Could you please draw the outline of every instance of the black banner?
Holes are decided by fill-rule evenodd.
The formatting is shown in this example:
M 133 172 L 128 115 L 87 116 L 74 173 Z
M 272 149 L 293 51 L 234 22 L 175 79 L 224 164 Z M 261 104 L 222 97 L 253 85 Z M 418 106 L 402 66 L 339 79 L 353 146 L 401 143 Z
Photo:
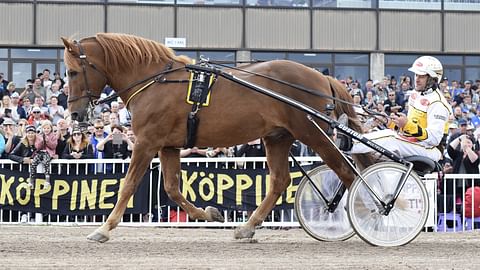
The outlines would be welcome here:
M 44 189 L 44 179 L 39 178 L 35 180 L 35 189 L 30 189 L 27 184 L 28 173 L 4 169 L 0 169 L 0 207 L 6 209 L 44 213 L 70 215 L 101 215 L 110 213 L 118 199 L 118 190 L 124 183 L 125 174 L 78 174 L 74 175 L 60 174 L 51 174 L 51 187 Z M 181 179 L 179 186 L 183 196 L 198 207 L 214 206 L 220 209 L 252 210 L 256 209 L 263 199 L 271 183 L 267 169 L 226 169 L 182 164 Z M 148 213 L 150 202 L 153 209 L 163 205 L 177 206 L 174 202 L 170 201 L 163 188 L 163 183 L 158 189 L 159 175 L 158 171 L 146 172 L 137 191 L 129 201 L 126 213 Z M 292 182 L 276 203 L 276 209 L 293 209 L 295 191 L 303 175 L 297 168 L 291 168 L 291 174 Z M 303 169 L 308 170 L 312 166 L 307 166 Z M 148 199 L 152 193 L 152 200 Z
M 94 215 L 109 214 L 113 208 L 118 199 L 118 191 L 120 187 L 124 182 L 124 174 L 101 174 L 81 175 L 51 174 L 51 186 L 47 188 L 43 188 L 45 180 L 40 178 L 35 179 L 34 189 L 30 189 L 27 183 L 28 173 L 8 170 L 4 169 L 0 169 L 0 205 L 4 209 L 18 210 L 28 212 L 35 212 L 53 214 L 74 215 Z M 129 200 L 126 213 L 148 213 L 148 185 L 149 181 L 142 181 L 135 195 Z M 149 173 L 143 177 L 148 179 Z
M 239 170 L 210 168 L 200 168 L 197 166 L 182 164 L 181 181 L 180 188 L 184 197 L 189 201 L 200 207 L 213 206 L 222 209 L 249 210 L 255 210 L 264 198 L 267 190 L 270 188 L 270 176 L 267 169 L 251 169 Z M 293 208 L 295 191 L 303 175 L 297 168 L 291 168 L 290 174 L 292 181 L 285 191 L 276 203 L 276 209 L 289 209 Z M 168 205 L 176 205 L 169 201 Z M 310 166 L 303 168 L 308 171 Z

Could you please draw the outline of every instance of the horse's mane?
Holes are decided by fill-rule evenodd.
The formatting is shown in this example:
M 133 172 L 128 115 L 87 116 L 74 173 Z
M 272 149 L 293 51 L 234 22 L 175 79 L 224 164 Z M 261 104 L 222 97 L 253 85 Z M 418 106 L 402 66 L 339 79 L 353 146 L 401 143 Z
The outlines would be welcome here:
M 354 109 L 352 105 L 342 102 L 336 102 L 335 113 L 337 117 L 344 113 L 348 116 L 349 120 L 349 127 L 358 132 L 363 133 L 361 124 L 357 117 L 357 114 Z M 326 76 L 334 90 L 336 98 L 352 103 L 354 103 L 350 95 L 343 85 L 331 76 Z
M 162 44 L 155 41 L 127 34 L 107 33 L 96 33 L 96 39 L 104 51 L 107 71 L 111 66 L 122 71 L 127 71 L 132 69 L 132 64 L 143 64 L 147 65 L 153 63 L 158 63 L 172 60 L 187 64 L 187 63 L 191 63 L 191 59 L 185 56 L 177 56 L 172 49 Z

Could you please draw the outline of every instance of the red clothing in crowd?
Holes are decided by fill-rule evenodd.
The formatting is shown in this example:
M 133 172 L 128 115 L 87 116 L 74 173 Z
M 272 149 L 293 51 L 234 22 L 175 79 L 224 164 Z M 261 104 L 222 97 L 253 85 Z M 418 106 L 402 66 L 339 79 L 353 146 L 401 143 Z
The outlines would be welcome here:
M 473 213 L 474 217 L 480 217 L 480 187 L 476 186 L 473 189 L 473 193 L 472 191 L 472 187 L 471 187 L 466 190 L 465 197 L 465 216 L 469 218 L 472 218 L 472 200 L 473 202 Z

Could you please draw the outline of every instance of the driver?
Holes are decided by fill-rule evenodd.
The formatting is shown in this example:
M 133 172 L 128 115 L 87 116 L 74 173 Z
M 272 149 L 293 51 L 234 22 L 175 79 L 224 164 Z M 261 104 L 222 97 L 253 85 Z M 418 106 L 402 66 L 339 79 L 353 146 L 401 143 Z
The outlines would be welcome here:
M 440 91 L 438 86 L 443 74 L 443 67 L 439 60 L 430 56 L 423 56 L 418 58 L 408 70 L 415 74 L 415 88 L 409 98 L 408 103 L 408 115 L 401 113 L 392 113 L 390 116 L 390 122 L 388 126 L 394 125 L 394 129 L 388 129 L 377 131 L 364 135 L 364 136 L 390 151 L 394 152 L 402 157 L 406 157 L 414 155 L 418 155 L 427 157 L 435 161 L 439 161 L 442 157 L 442 153 L 437 147 L 444 143 L 448 129 L 448 120 L 452 110 L 450 106 Z M 358 154 L 362 153 L 373 152 L 374 150 L 367 146 L 359 142 L 355 142 L 352 149 L 352 154 Z

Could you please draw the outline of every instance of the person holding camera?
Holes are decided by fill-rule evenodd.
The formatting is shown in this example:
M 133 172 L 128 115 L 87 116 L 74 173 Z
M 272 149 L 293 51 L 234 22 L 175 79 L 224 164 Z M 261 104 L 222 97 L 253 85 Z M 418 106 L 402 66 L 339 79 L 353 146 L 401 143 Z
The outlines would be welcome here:
M 13 105 L 11 101 L 11 97 L 7 95 L 6 95 L 2 97 L 2 101 L 0 105 L 0 113 L 1 117 L 5 118 L 9 118 L 16 122 L 20 119 L 20 117 L 17 111 L 17 108 Z
M 103 140 L 98 143 L 96 147 L 98 151 L 103 152 L 103 158 L 114 158 L 119 159 L 117 158 L 124 159 L 129 157 L 129 153 L 128 148 L 133 149 L 133 143 L 123 131 L 122 127 L 118 125 L 114 125 L 110 128 L 112 128 L 112 132 Z
M 35 99 L 35 97 L 41 97 L 41 93 L 36 90 L 38 89 L 34 88 L 34 86 L 33 81 L 29 79 L 26 84 L 25 87 L 24 91 L 20 94 L 20 99 L 26 100 L 24 99 L 29 99 L 32 104 L 34 103 Z
M 96 145 L 97 151 L 103 153 L 102 157 L 105 159 L 125 159 L 129 157 L 130 153 L 127 149 L 133 149 L 134 144 L 127 136 L 123 131 L 122 127 L 118 125 L 113 125 L 111 128 L 112 130 L 105 139 L 101 141 Z M 122 171 L 122 164 L 116 164 L 115 169 L 116 173 Z M 110 173 L 112 166 L 112 164 L 107 164 L 106 168 Z

